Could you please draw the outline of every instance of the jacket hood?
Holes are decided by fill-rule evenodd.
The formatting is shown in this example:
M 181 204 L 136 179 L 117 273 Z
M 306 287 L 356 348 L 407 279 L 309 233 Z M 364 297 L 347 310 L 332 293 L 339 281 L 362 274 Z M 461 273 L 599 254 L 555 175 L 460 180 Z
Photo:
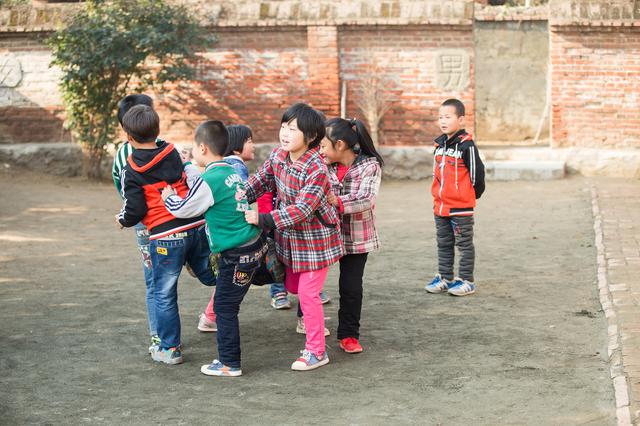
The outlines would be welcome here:
M 154 149 L 136 149 L 129 158 L 128 161 L 133 170 L 139 173 L 145 173 L 159 165 L 166 157 L 174 151 L 174 145 L 165 142 Z

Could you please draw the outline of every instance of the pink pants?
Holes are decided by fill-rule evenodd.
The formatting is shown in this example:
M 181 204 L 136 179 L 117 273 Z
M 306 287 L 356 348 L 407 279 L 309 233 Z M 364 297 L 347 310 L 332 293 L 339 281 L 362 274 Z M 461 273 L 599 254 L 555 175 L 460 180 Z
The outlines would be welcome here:
M 210 321 L 214 322 L 216 321 L 216 317 L 213 306 L 215 293 L 215 287 L 214 287 L 212 295 L 208 305 L 207 306 L 205 310 L 205 315 Z
M 325 350 L 324 321 L 324 314 L 323 307 L 319 294 L 322 290 L 329 269 L 328 267 L 313 271 L 307 271 L 296 273 L 291 269 L 287 267 L 286 270 L 285 287 L 290 293 L 297 294 L 303 314 L 304 323 L 306 330 L 306 342 L 305 349 L 316 355 L 324 354 Z

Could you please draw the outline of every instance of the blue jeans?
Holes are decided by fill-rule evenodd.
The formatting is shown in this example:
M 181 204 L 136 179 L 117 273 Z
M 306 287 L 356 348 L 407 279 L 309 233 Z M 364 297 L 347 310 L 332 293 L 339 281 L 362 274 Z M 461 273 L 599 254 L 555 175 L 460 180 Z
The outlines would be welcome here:
M 286 289 L 285 288 L 284 283 L 274 283 L 270 285 L 270 294 L 272 298 L 278 293 L 287 293 Z
M 146 301 L 148 321 L 149 331 L 151 336 L 157 335 L 157 322 L 154 295 L 154 291 L 152 267 L 151 258 L 149 248 L 149 233 L 144 224 L 139 223 L 134 226 L 138 248 L 142 256 L 142 261 L 144 276 L 146 287 Z
M 178 296 L 177 291 L 178 278 L 185 262 L 189 265 L 199 280 L 205 285 L 212 286 L 217 282 L 209 263 L 210 251 L 203 224 L 203 226 L 167 236 L 160 239 L 150 241 L 150 251 L 153 271 L 154 291 L 154 297 L 157 319 L 157 329 L 161 342 L 161 348 L 166 349 L 180 345 L 180 334 L 181 330 L 178 305 L 177 300 Z
M 238 316 L 241 303 L 251 284 L 259 284 L 271 282 L 273 278 L 268 275 L 264 259 L 267 249 L 265 236 L 261 235 L 258 240 L 248 245 L 220 252 L 219 271 L 214 299 L 214 310 L 216 314 L 216 322 L 218 330 L 216 336 L 218 351 L 218 359 L 226 366 L 240 368 L 241 361 L 240 334 Z

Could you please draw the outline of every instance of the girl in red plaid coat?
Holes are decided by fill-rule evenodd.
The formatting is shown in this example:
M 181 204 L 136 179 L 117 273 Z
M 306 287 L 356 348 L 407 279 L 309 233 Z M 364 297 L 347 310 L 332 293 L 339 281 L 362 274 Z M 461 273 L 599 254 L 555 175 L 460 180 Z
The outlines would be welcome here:
M 347 254 L 340 259 L 340 272 L 339 285 L 340 299 L 338 337 L 342 349 L 348 353 L 360 353 L 363 349 L 359 342 L 359 332 L 363 292 L 363 273 L 369 252 L 377 250 L 380 244 L 375 222 L 375 201 L 380 187 L 383 161 L 362 121 L 334 118 L 326 122 L 326 137 L 322 140 L 320 151 L 329 167 L 332 181 L 333 193 L 329 195 L 329 203 L 337 207 L 342 217 L 342 236 Z
M 298 295 L 304 318 L 306 333 L 306 344 L 301 356 L 291 365 L 293 370 L 305 371 L 324 366 L 330 361 L 325 351 L 324 314 L 319 293 L 322 289 L 330 265 L 335 263 L 345 254 L 339 227 L 340 220 L 334 207 L 329 204 L 327 196 L 330 192 L 330 184 L 327 167 L 320 156 L 318 147 L 325 133 L 323 116 L 308 105 L 299 103 L 292 106 L 283 114 L 279 136 L 281 146 L 274 150 L 255 175 L 250 177 L 247 186 L 247 196 L 251 203 L 265 192 L 277 192 L 278 209 L 262 214 L 252 211 L 245 212 L 247 222 L 258 225 L 267 230 L 274 229 L 278 257 L 286 267 L 285 287 L 290 292 Z

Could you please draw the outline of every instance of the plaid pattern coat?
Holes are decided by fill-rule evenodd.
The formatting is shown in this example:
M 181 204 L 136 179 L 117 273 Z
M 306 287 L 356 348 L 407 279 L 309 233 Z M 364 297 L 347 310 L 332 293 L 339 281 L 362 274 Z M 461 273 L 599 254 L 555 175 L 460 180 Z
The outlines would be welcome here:
M 249 202 L 253 202 L 265 192 L 277 192 L 278 208 L 270 213 L 275 223 L 275 237 L 277 254 L 280 260 L 295 272 L 311 271 L 320 269 L 335 263 L 345 254 L 340 231 L 340 220 L 336 211 L 327 201 L 327 194 L 330 189 L 329 173 L 317 149 L 311 149 L 306 152 L 295 162 L 291 162 L 287 152 L 277 147 L 254 176 L 250 177 L 247 183 L 247 195 Z
M 342 222 L 341 230 L 345 248 L 347 254 L 358 254 L 371 252 L 380 248 L 380 242 L 375 223 L 375 201 L 380 187 L 382 170 L 376 158 L 359 155 L 349 169 L 341 182 L 337 179 L 337 168 L 335 164 L 330 167 L 332 190 L 339 197 L 343 207 Z

